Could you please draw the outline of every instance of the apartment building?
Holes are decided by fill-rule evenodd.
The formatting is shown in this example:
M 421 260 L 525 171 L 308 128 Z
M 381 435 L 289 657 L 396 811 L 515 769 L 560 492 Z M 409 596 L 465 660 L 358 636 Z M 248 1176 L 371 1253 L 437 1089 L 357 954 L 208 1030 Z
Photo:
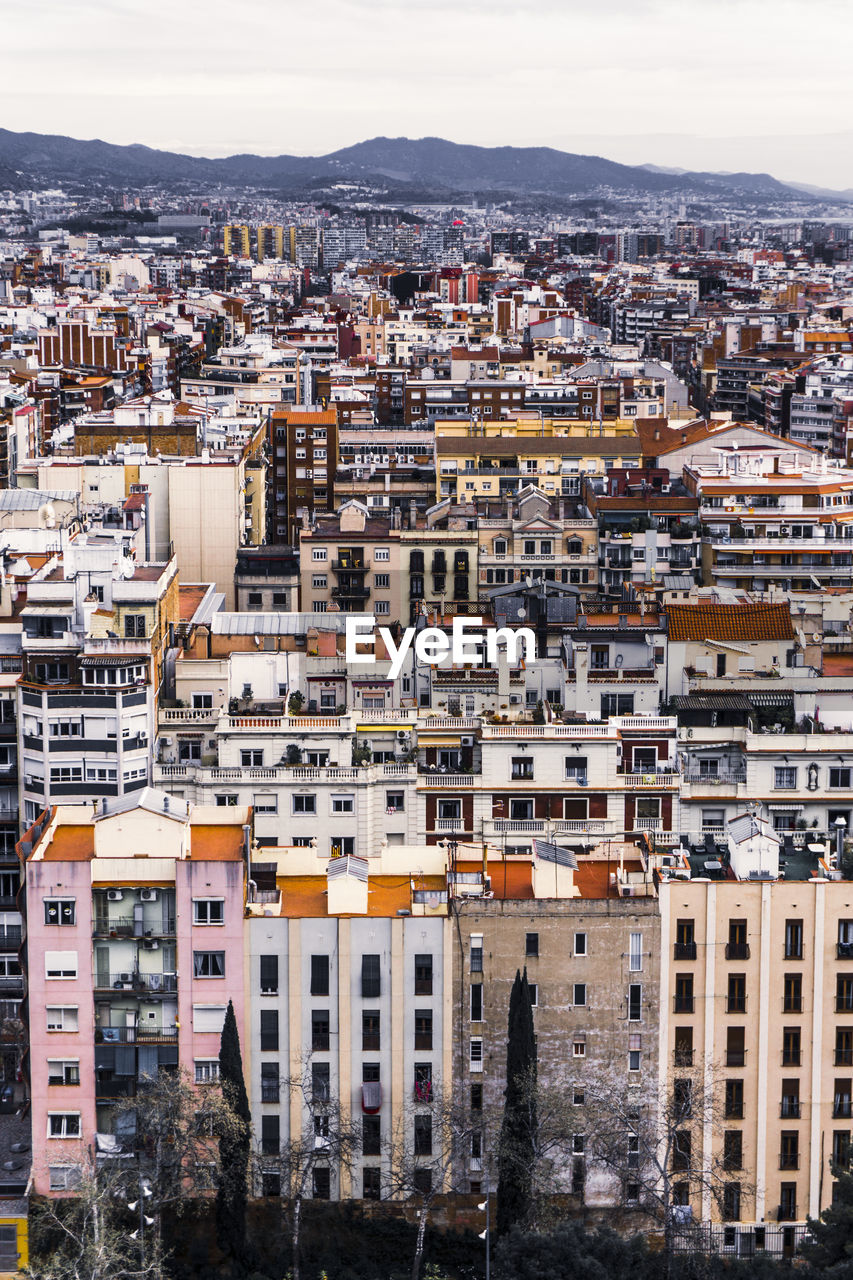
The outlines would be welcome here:
M 783 1244 L 792 1254 L 796 1224 L 820 1213 L 833 1199 L 832 1160 L 846 1165 L 850 1140 L 853 988 L 850 970 L 850 892 L 846 882 L 828 878 L 826 866 L 809 853 L 784 859 L 784 880 L 776 879 L 772 864 L 778 856 L 760 823 L 745 813 L 727 824 L 725 840 L 733 864 L 740 859 L 738 879 L 671 881 L 660 886 L 662 952 L 659 1027 L 662 1070 L 702 1079 L 724 1106 L 719 1120 L 694 1128 L 692 1138 L 705 1158 L 721 1156 L 732 1178 L 723 1205 L 726 1221 L 750 1224 L 749 1233 L 765 1230 L 765 1224 L 783 1224 Z M 686 1177 L 680 1193 L 698 1219 L 717 1219 L 720 1210 Z
M 299 527 L 315 513 L 331 511 L 334 493 L 332 481 L 338 456 L 338 437 L 337 416 L 334 411 L 291 411 L 279 410 L 271 415 L 269 426 L 270 479 L 269 484 L 269 540 L 273 542 L 288 542 L 295 545 Z
M 657 1021 L 661 977 L 660 918 L 653 875 L 647 858 L 636 846 L 616 843 L 609 849 L 603 843 L 572 870 L 540 859 L 536 868 L 536 888 L 531 901 L 526 865 L 513 861 L 510 867 L 511 890 L 501 897 L 501 870 L 490 865 L 494 898 L 471 897 L 455 904 L 458 927 L 452 934 L 454 1006 L 458 1012 L 453 1044 L 454 1087 L 459 1102 L 484 1117 L 502 1107 L 506 1078 L 506 1032 L 510 992 L 517 970 L 526 970 L 532 996 L 539 1080 L 544 1090 L 559 1088 L 577 1113 L 577 1132 L 566 1138 L 570 1149 L 557 1173 L 558 1185 L 573 1210 L 630 1208 L 630 1193 L 590 1159 L 593 1135 L 586 1130 L 584 1083 L 601 1073 L 625 1091 L 649 1086 L 659 1075 L 659 1041 Z M 468 1190 L 478 1192 L 496 1178 L 495 1157 L 475 1132 L 468 1168 Z
M 517 435 L 485 436 L 463 430 L 453 423 L 436 422 L 436 499 L 449 496 L 460 502 L 478 500 L 502 502 L 527 484 L 533 484 L 550 498 L 579 495 L 583 475 L 602 475 L 610 467 L 634 467 L 639 464 L 640 446 L 635 436 L 603 436 L 576 438 L 555 434 L 550 437 Z
M 53 557 L 28 582 L 26 603 L 21 610 L 23 667 L 17 688 L 17 718 L 20 812 L 25 825 L 30 827 L 45 806 L 70 797 L 77 801 L 123 796 L 141 790 L 150 782 L 151 750 L 155 728 L 155 702 L 161 684 L 170 631 L 178 619 L 177 563 L 139 565 L 114 538 L 94 539 L 89 544 L 67 545 L 59 562 Z
M 760 593 L 775 585 L 786 591 L 848 585 L 853 571 L 850 488 L 853 483 L 853 471 L 829 463 L 825 455 L 791 453 L 787 457 L 771 456 L 760 449 L 743 450 L 724 446 L 716 449 L 717 463 L 684 466 L 684 485 L 699 498 L 699 517 L 709 530 L 703 550 L 703 581 Z
M 565 500 L 556 501 L 530 483 L 519 489 L 515 503 L 508 497 L 505 517 L 496 517 L 490 505 L 486 504 L 489 514 L 480 516 L 477 525 L 479 540 L 479 588 L 482 593 L 492 587 L 525 581 L 528 576 L 575 586 L 583 593 L 592 593 L 598 585 L 598 546 L 596 520 L 566 516 Z
M 309 1193 L 318 1199 L 358 1198 L 377 1199 L 387 1191 L 390 1140 L 420 1134 L 420 1155 L 432 1156 L 430 1101 L 441 1091 L 451 1089 L 453 1019 L 447 850 L 407 844 L 404 848 L 386 848 L 370 863 L 358 856 L 327 857 L 311 847 L 258 850 L 252 873 L 259 889 L 250 892 L 247 919 L 250 1017 L 247 1078 L 259 1155 L 259 1194 L 282 1194 L 281 1151 L 313 1131 L 323 1140 L 323 1103 L 338 1101 L 344 1121 L 360 1130 L 351 1167 L 337 1168 L 334 1158 L 316 1161 Z
M 583 491 L 585 509 L 598 522 L 599 542 L 599 570 L 602 584 L 609 594 L 622 595 L 625 587 L 651 584 L 669 575 L 696 579 L 700 573 L 702 552 L 697 500 L 678 479 L 673 481 L 666 469 L 639 471 L 611 468 L 602 479 L 584 480 Z
M 229 999 L 233 1000 L 239 1026 L 243 1023 L 244 993 L 243 956 L 244 870 L 251 830 L 249 809 L 192 810 L 173 797 L 147 788 L 135 795 L 90 805 L 56 805 L 28 830 L 19 847 L 26 892 L 26 983 L 30 1033 L 26 1068 L 31 1100 L 34 1191 L 43 1194 L 67 1190 L 95 1152 L 116 1153 L 134 1135 L 115 1111 L 116 1099 L 131 1097 L 153 1072 L 188 1068 L 200 1083 L 216 1074 L 221 1029 Z

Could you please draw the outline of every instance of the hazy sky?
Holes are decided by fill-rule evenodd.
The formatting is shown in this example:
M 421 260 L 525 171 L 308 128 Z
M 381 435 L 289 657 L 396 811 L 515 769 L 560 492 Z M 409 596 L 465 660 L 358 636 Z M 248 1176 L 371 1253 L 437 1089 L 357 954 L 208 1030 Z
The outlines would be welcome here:
M 238 152 L 319 154 L 377 135 L 437 136 L 478 144 L 550 145 L 632 162 L 699 168 L 769 170 L 779 178 L 853 188 L 852 80 L 853 16 L 852 0 L 543 0 L 176 0 L 0 0 L 0 124 L 11 130 L 66 134 L 210 155 Z

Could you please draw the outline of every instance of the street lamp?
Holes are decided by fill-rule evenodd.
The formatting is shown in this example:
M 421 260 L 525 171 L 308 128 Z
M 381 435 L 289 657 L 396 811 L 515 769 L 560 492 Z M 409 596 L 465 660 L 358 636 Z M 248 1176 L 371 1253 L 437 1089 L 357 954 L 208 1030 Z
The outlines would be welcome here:
M 480 1239 L 485 1240 L 486 1250 L 486 1261 L 485 1280 L 490 1280 L 490 1202 L 488 1182 L 486 1184 L 486 1198 L 484 1202 L 480 1203 L 477 1207 L 480 1212 L 484 1211 L 486 1216 L 486 1226 L 484 1231 L 478 1234 Z

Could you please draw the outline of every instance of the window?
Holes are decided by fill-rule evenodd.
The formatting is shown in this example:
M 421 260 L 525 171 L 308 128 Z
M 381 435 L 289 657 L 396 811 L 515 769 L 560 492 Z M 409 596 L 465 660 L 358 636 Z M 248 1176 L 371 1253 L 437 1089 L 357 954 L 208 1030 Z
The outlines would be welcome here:
M 743 1080 L 726 1080 L 725 1087 L 724 1114 L 726 1118 L 743 1118 L 744 1109 Z
M 330 1064 L 314 1062 L 311 1067 L 311 1090 L 313 1100 L 317 1102 L 328 1102 L 330 1098 Z
M 726 1171 L 739 1170 L 743 1167 L 743 1136 L 740 1130 L 724 1132 L 723 1155 L 723 1167 Z
M 78 1008 L 74 1006 L 46 1006 L 46 1028 L 48 1032 L 60 1031 L 65 1032 L 78 1032 Z
M 380 997 L 381 989 L 380 954 L 366 954 L 362 956 L 361 977 L 361 997 L 374 999 Z
M 145 616 L 142 614 L 126 614 L 124 618 L 124 634 L 125 638 L 146 638 Z
M 224 925 L 224 899 L 193 899 L 194 925 Z
M 76 979 L 78 974 L 78 956 L 76 951 L 46 951 L 45 956 L 45 976 L 49 979 Z
M 200 1084 L 213 1082 L 219 1079 L 219 1063 L 218 1059 L 197 1059 L 194 1064 L 195 1078 L 195 1083 Z
M 212 709 L 213 703 L 212 694 L 203 692 L 192 692 L 191 704 L 193 709 Z
M 81 1134 L 80 1113 L 75 1111 L 68 1113 L 48 1113 L 48 1138 L 79 1138 Z
M 386 794 L 386 812 L 389 814 L 405 812 L 405 797 L 403 791 L 388 791 Z
M 424 1156 L 432 1155 L 432 1116 L 428 1115 L 414 1115 L 414 1154 Z
M 677 919 L 676 924 L 676 938 L 674 946 L 674 959 L 679 960 L 696 960 L 696 944 L 694 936 L 694 919 Z
M 775 789 L 795 789 L 797 784 L 797 768 L 785 766 L 783 767 L 775 767 L 774 772 L 774 785 Z
M 194 951 L 194 978 L 225 978 L 225 951 Z
M 470 970 L 472 974 L 476 972 L 483 973 L 483 935 L 472 934 L 470 942 Z
M 741 1219 L 741 1187 L 739 1183 L 726 1183 L 723 1189 L 723 1220 L 735 1222 Z
M 483 1041 L 481 1037 L 475 1037 L 470 1039 L 469 1044 L 469 1067 L 471 1072 L 481 1072 L 483 1069 Z
M 587 985 L 584 983 L 575 983 L 573 986 L 573 1005 L 581 1007 L 586 1006 L 587 1002 Z
M 539 957 L 539 933 L 527 933 L 525 945 L 525 957 Z
M 260 974 L 260 990 L 262 995 L 273 995 L 278 993 L 279 981 L 278 954 L 267 954 L 259 956 Z
M 799 1118 L 800 1112 L 799 1079 L 795 1078 L 782 1080 L 780 1112 L 781 1118 Z
M 380 1011 L 376 1010 L 367 1010 L 362 1012 L 362 1051 L 375 1051 L 381 1048 Z
M 481 1111 L 483 1108 L 483 1086 L 479 1083 L 470 1085 L 470 1109 L 473 1111 Z
M 313 1010 L 311 1016 L 312 1040 L 312 1051 L 317 1052 L 329 1051 L 330 1044 L 329 1010 Z
M 586 1042 L 582 1039 L 574 1039 L 572 1046 L 572 1054 L 574 1058 L 582 1058 L 586 1056 Z
M 235 793 L 222 793 L 215 796 L 217 806 L 222 807 L 236 807 L 238 804 L 238 795 Z
M 628 1069 L 632 1072 L 639 1072 L 641 1069 L 642 1045 L 642 1037 L 638 1034 L 633 1034 L 629 1037 L 628 1060 Z
M 277 1010 L 260 1010 L 260 1051 L 277 1051 L 279 1047 L 279 1015 Z
M 74 925 L 76 921 L 76 899 L 44 899 L 44 917 L 46 925 Z
M 629 940 L 629 971 L 634 972 L 638 972 L 642 970 L 643 953 L 643 937 L 642 933 L 636 932 L 631 932 Z
M 511 780 L 533 780 L 534 776 L 534 762 L 532 758 L 525 756 L 511 758 Z
M 312 794 L 298 794 L 293 796 L 293 811 L 294 815 L 316 815 L 316 795 Z
M 313 954 L 311 958 L 311 977 L 310 994 L 316 996 L 329 996 L 329 956 L 324 954 Z
M 355 838 L 350 836 L 336 836 L 330 837 L 330 853 L 332 857 L 349 856 L 355 854 Z
M 853 1011 L 853 974 L 838 974 L 836 981 L 836 1012 L 840 1012 Z
M 240 761 L 242 767 L 261 767 L 264 763 L 263 751 L 256 749 L 243 749 L 240 753 Z
M 327 558 L 327 553 L 325 548 L 312 548 L 312 560 L 315 562 L 325 562 Z
M 797 1027 L 788 1027 L 783 1029 L 782 1052 L 782 1064 L 797 1066 L 801 1065 L 801 1030 Z
M 834 1059 L 835 1065 L 846 1065 L 853 1066 L 853 1028 L 840 1027 L 836 1029 L 835 1050 Z
M 783 981 L 783 1012 L 792 1013 L 802 1013 L 803 1009 L 802 984 L 802 974 L 785 974 Z
M 834 1094 L 833 1117 L 849 1119 L 853 1113 L 851 1109 L 851 1079 L 836 1079 L 834 1085 Z
M 415 968 L 414 995 L 433 995 L 433 958 L 431 954 L 417 954 L 415 958 Z
M 799 919 L 788 919 L 785 924 L 785 934 L 784 957 L 803 959 L 803 921 Z
M 49 1060 L 47 1064 L 48 1068 L 48 1085 L 75 1086 L 80 1084 L 79 1060 L 75 1059 L 67 1060 Z
M 634 715 L 634 694 L 602 694 L 601 699 L 601 720 L 614 715 Z
M 79 782 L 82 781 L 82 766 L 72 765 L 66 766 L 59 766 L 50 768 L 50 782 L 58 784 Z
M 49 1191 L 62 1191 L 74 1189 L 80 1186 L 82 1179 L 82 1171 L 80 1166 L 74 1165 L 50 1165 L 49 1170 Z M 15 1268 L 7 1268 L 13 1270 Z
M 278 1103 L 280 1095 L 279 1062 L 262 1062 L 261 1067 L 261 1103 Z
M 381 1152 L 381 1124 L 379 1115 L 363 1115 L 362 1120 L 362 1151 L 364 1156 L 379 1156 Z
M 482 983 L 473 983 L 470 989 L 470 1020 L 473 1022 L 480 1022 L 483 1018 L 483 988 Z
M 746 1053 L 745 1046 L 745 1028 L 741 1026 L 737 1027 L 727 1027 L 726 1040 L 725 1065 L 731 1067 L 744 1067 Z
M 390 586 L 390 574 L 384 573 L 376 573 L 374 576 L 374 585 L 376 589 L 388 589 Z
M 640 1021 L 642 1018 L 642 984 L 630 984 L 628 991 L 628 1021 Z
M 390 560 L 390 552 L 388 548 L 376 548 L 374 551 L 374 560 L 377 562 L 386 562 Z
M 749 959 L 750 950 L 747 941 L 747 921 L 740 919 L 729 919 L 729 938 L 726 948 L 725 955 L 726 959 Z
M 779 1168 L 785 1170 L 799 1169 L 799 1136 L 797 1131 L 782 1131 L 780 1135 L 780 1151 Z
M 587 956 L 587 934 L 584 932 L 578 932 L 574 934 L 574 956 Z
M 278 1155 L 280 1151 L 280 1117 L 276 1114 L 266 1114 L 261 1116 L 261 1153 L 268 1155 Z
M 746 1013 L 746 974 L 730 974 L 728 980 L 727 1000 L 726 1013 Z
M 851 784 L 851 768 L 829 768 L 829 787 L 834 788 L 849 789 Z
M 674 1013 L 694 1013 L 694 990 L 692 974 L 675 974 Z
M 354 811 L 354 795 L 333 795 L 331 799 L 331 812 L 334 814 L 352 814 Z
M 414 1017 L 415 1022 L 414 1041 L 414 1049 L 419 1050 L 431 1050 L 433 1046 L 433 1015 L 431 1010 L 416 1009 Z
M 565 767 L 565 777 L 570 780 L 573 779 L 586 778 L 588 775 L 588 758 L 585 756 L 572 755 L 565 757 L 564 761 Z

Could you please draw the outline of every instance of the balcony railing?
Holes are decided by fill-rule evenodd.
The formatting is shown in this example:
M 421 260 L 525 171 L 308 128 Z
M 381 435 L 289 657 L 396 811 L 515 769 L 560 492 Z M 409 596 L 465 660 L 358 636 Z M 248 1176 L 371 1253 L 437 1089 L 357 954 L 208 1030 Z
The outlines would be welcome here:
M 801 1105 L 799 1099 L 783 1099 L 780 1105 L 780 1118 L 785 1119 L 799 1119 L 801 1116 Z
M 674 995 L 674 1013 L 693 1013 L 695 1001 L 693 995 Z
M 674 945 L 674 960 L 695 960 L 697 957 L 697 945 L 695 941 L 676 942 Z
M 98 935 L 134 938 L 144 943 L 145 937 L 170 935 L 174 935 L 176 922 L 174 917 L 162 917 L 158 920 L 137 922 L 131 917 L 96 917 L 93 921 L 93 934 Z
M 798 1217 L 796 1201 L 789 1201 L 778 1206 L 777 1215 L 778 1222 L 789 1221 L 796 1221 Z
M 731 942 L 726 944 L 725 951 L 725 956 L 726 960 L 748 960 L 750 957 L 750 947 L 748 943 Z
M 693 1065 L 694 1061 L 694 1050 L 691 1048 L 676 1047 L 673 1054 L 674 1064 L 677 1067 L 688 1067 Z
M 780 1170 L 798 1170 L 800 1161 L 799 1153 L 781 1152 L 779 1159 L 779 1166 Z
M 792 1066 L 799 1067 L 801 1064 L 802 1054 L 800 1049 L 783 1049 L 781 1056 L 781 1062 L 782 1066 Z
M 728 1067 L 745 1067 L 746 1050 L 738 1049 L 727 1049 L 725 1055 L 725 1065 Z
M 846 941 L 842 942 L 841 941 L 837 943 L 836 950 L 837 959 L 848 959 L 853 958 L 853 942 Z
M 96 974 L 94 978 L 94 986 L 96 990 L 119 990 L 160 994 L 177 992 L 177 975 L 173 973 L 125 973 Z

